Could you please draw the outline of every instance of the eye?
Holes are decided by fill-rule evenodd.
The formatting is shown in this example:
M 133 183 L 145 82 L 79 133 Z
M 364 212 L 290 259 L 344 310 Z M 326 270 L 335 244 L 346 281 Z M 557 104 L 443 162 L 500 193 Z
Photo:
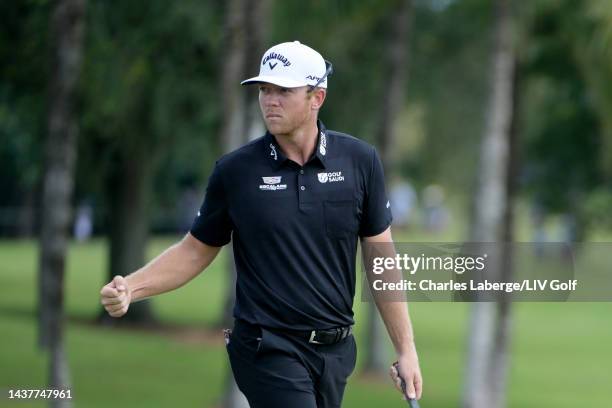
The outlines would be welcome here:
M 293 92 L 292 91 L 292 89 L 288 88 L 281 88 L 281 92 L 285 94 Z
M 259 88 L 259 92 L 262 93 L 267 93 L 269 88 L 270 87 L 268 87 L 264 85 L 260 85 Z

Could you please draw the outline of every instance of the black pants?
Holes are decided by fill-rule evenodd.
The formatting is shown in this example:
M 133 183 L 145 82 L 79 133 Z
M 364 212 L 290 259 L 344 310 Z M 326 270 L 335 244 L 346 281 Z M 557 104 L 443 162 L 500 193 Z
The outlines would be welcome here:
M 251 408 L 333 408 L 340 407 L 347 379 L 354 369 L 356 361 L 356 344 L 352 335 L 333 345 L 317 345 L 308 343 L 306 339 L 255 326 L 241 320 L 237 320 L 227 346 L 231 367 L 239 389 L 245 394 Z

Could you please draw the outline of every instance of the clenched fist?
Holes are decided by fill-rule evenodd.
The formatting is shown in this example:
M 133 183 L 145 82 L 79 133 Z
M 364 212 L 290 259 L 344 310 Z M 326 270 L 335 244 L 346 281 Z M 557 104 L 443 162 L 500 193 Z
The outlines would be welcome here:
M 121 317 L 127 312 L 131 301 L 131 291 L 125 278 L 121 276 L 115 276 L 113 280 L 102 288 L 100 292 L 101 298 L 101 303 L 112 318 L 113 317 Z

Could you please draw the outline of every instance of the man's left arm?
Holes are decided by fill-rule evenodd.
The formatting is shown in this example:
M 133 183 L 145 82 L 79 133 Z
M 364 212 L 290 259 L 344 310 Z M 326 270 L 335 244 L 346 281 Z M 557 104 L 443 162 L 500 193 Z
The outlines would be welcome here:
M 421 399 L 423 384 L 412 326 L 406 301 L 393 301 L 383 300 L 375 295 L 374 300 L 379 311 L 398 356 L 399 372 L 406 382 L 406 390 L 409 398 Z M 377 247 L 377 252 L 385 257 L 395 258 L 396 254 L 394 249 L 390 226 L 383 233 L 368 237 L 362 237 L 362 252 L 365 256 L 368 251 L 363 249 L 366 245 L 381 243 Z M 401 392 L 401 384 L 393 365 L 390 369 L 390 374 L 397 387 Z M 368 279 L 371 283 L 371 271 L 367 271 Z M 369 264 L 365 258 L 363 264 Z

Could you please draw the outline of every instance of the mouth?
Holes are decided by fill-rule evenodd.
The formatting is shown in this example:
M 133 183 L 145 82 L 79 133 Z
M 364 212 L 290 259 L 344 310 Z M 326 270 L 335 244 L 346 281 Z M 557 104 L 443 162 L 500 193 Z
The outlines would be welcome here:
M 265 115 L 266 120 L 267 119 L 281 118 L 283 117 L 279 114 L 271 113 L 269 113 Z

